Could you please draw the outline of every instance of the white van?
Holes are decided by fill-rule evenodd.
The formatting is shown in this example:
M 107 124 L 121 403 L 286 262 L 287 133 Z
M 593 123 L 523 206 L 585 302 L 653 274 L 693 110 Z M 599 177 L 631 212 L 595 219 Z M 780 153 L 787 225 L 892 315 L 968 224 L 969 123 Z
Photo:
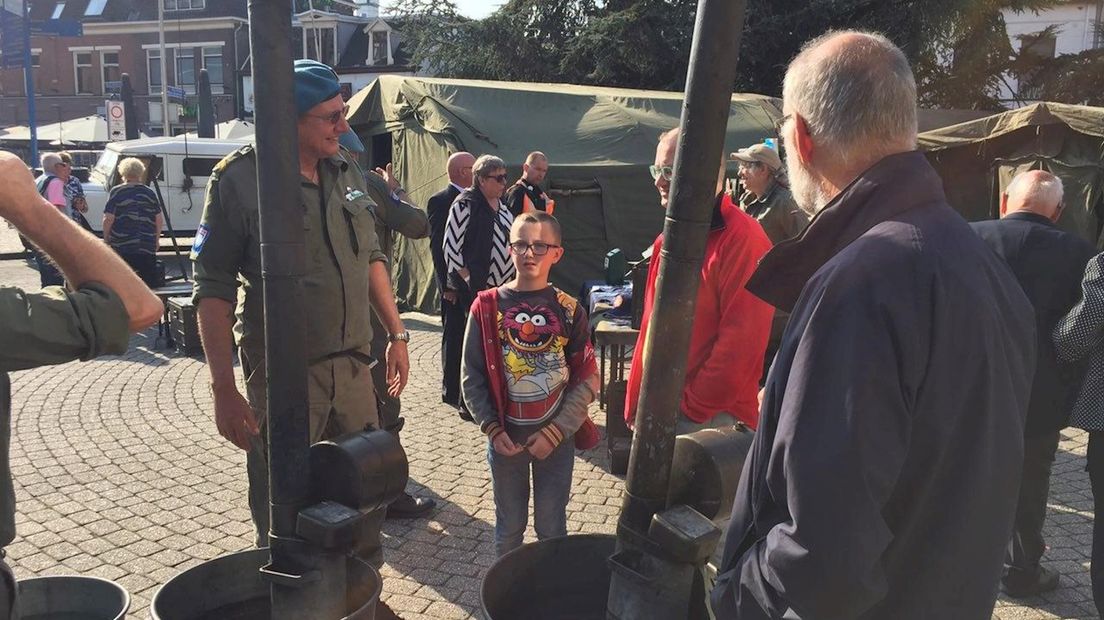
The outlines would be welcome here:
M 156 180 L 174 231 L 178 237 L 191 237 L 197 229 L 202 213 L 206 187 L 212 168 L 223 158 L 251 141 L 177 137 L 148 138 L 107 144 L 96 165 L 90 170 L 88 182 L 83 184 L 88 206 L 87 219 L 95 231 L 102 231 L 103 212 L 111 188 L 123 182 L 117 170 L 118 162 L 127 157 L 136 157 L 148 165 L 155 158 L 160 158 L 162 166 Z M 147 184 L 153 189 L 153 179 L 147 179 Z M 164 234 L 169 234 L 166 225 Z

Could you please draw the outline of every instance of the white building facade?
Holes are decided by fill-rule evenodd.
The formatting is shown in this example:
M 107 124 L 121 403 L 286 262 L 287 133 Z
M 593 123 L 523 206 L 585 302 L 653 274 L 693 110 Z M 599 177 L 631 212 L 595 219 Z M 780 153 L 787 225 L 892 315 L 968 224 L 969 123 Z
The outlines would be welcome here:
M 1050 9 L 1037 12 L 1029 11 L 1021 13 L 1005 10 L 1003 16 L 1013 49 L 1017 51 L 1023 50 L 1045 58 L 1052 58 L 1065 54 L 1076 54 L 1104 46 L 1099 26 L 1104 23 L 1104 1 L 1087 2 L 1064 2 Z M 1036 99 L 1037 93 L 1020 86 L 1020 76 L 1009 75 L 1001 88 L 1000 99 L 1011 107 L 1031 103 Z

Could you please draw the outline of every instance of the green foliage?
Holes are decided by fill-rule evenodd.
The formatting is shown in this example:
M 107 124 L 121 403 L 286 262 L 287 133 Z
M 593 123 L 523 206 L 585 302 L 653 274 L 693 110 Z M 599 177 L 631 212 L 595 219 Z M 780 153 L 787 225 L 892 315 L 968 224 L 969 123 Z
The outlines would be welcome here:
M 459 16 L 450 0 L 399 0 L 389 11 L 401 17 L 403 34 L 411 46 L 415 60 L 437 75 L 463 78 L 574 83 L 680 91 L 684 86 L 698 0 L 510 0 L 490 17 L 475 22 Z M 1000 10 L 1021 11 L 1051 7 L 1057 0 L 749 0 L 734 90 L 779 96 L 785 68 L 804 43 L 832 29 L 861 29 L 882 32 L 903 49 L 915 69 L 922 104 L 929 107 L 1000 109 L 998 97 L 1004 76 L 1030 62 L 1012 50 Z M 1061 100 L 1098 101 L 1104 92 L 1100 53 L 1087 53 L 1076 58 L 1062 58 L 1038 73 L 1053 76 L 1039 88 Z

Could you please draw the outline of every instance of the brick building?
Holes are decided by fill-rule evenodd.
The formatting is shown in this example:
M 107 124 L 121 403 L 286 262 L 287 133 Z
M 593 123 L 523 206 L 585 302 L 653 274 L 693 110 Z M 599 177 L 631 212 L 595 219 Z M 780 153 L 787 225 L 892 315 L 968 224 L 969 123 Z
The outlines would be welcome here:
M 118 91 L 121 73 L 129 74 L 134 93 L 140 129 L 150 135 L 161 135 L 161 88 L 165 84 L 182 87 L 188 95 L 194 96 L 200 67 L 207 69 L 212 85 L 217 122 L 237 117 L 240 111 L 240 67 L 249 60 L 246 0 L 29 0 L 31 20 L 63 19 L 82 22 L 83 36 L 75 37 L 37 35 L 31 41 L 37 121 L 40 125 L 104 112 L 105 101 Z M 0 70 L 0 126 L 27 125 L 28 110 L 22 69 Z M 190 97 L 185 105 L 170 104 L 169 115 L 173 134 L 195 128 L 194 97 Z M 157 1 L 164 2 L 165 76 L 161 75 Z

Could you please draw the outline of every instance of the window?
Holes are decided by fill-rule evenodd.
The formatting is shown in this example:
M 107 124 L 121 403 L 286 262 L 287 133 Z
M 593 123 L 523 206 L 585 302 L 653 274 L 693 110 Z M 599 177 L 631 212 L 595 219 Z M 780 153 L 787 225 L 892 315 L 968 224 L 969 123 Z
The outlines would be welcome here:
M 90 0 L 90 1 L 84 13 L 85 16 L 101 16 L 105 7 L 107 0 Z
M 187 157 L 183 159 L 183 172 L 185 176 L 192 177 L 206 177 L 210 176 L 214 166 L 218 164 L 221 160 L 218 158 L 189 158 Z
M 1021 36 L 1021 51 L 1026 62 L 1026 68 L 1020 71 L 1018 77 L 1018 97 L 1022 100 L 1036 100 L 1043 97 L 1043 70 L 1042 63 L 1056 57 L 1056 36 L 1050 30 Z
M 105 94 L 121 91 L 121 77 L 119 65 L 119 52 L 106 52 L 101 52 L 101 68 L 103 84 L 103 89 Z
M 50 19 L 60 19 L 65 7 L 66 2 L 58 2 L 55 7 Z
M 93 83 L 94 79 L 94 75 L 92 65 L 92 52 L 74 52 L 75 78 L 75 92 L 78 94 L 92 94 L 95 92 Z
M 186 92 L 194 93 L 196 81 L 196 66 L 194 54 L 194 50 L 190 48 L 181 48 L 176 51 L 176 85 L 184 88 Z
M 147 49 L 147 66 L 148 88 L 150 94 L 160 94 L 161 92 L 163 83 L 161 74 L 160 53 L 160 49 Z
M 31 55 L 31 63 L 34 82 L 34 89 L 36 93 L 42 93 L 42 88 L 40 81 L 42 78 L 40 70 L 40 66 L 41 50 L 32 50 Z M 26 87 L 26 82 L 25 79 L 20 80 L 21 86 L 25 91 Z
M 203 61 L 203 66 L 207 70 L 212 92 L 214 94 L 221 94 L 223 91 L 223 72 L 222 51 L 222 47 L 202 47 Z
M 372 33 L 373 37 L 371 64 L 387 64 L 388 54 L 388 33 L 385 31 L 377 31 Z
M 166 11 L 179 10 L 200 10 L 205 8 L 205 0 L 164 0 L 164 7 Z

